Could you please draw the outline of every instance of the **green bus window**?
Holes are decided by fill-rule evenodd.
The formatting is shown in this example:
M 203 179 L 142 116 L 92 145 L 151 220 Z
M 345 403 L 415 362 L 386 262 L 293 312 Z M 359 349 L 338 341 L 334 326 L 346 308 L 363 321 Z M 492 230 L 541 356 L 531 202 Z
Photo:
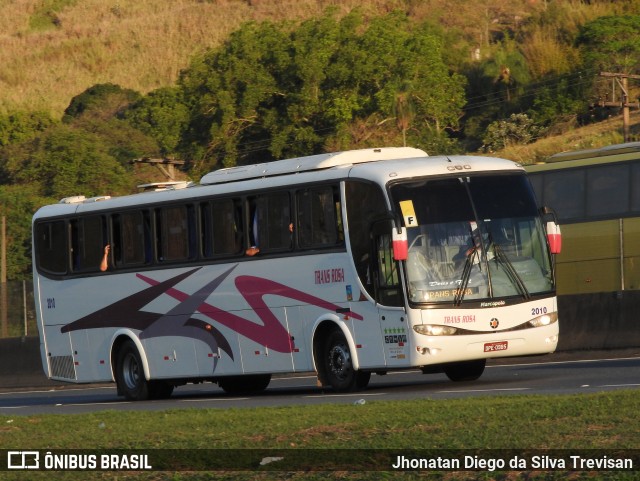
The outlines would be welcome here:
M 634 187 L 631 191 L 631 200 L 630 209 L 636 213 L 640 212 L 640 189 Z M 631 186 L 640 186 L 640 163 L 635 162 L 631 167 Z
M 606 165 L 608 166 L 598 167 L 587 169 L 587 217 L 593 217 L 626 214 L 629 209 L 629 165 Z
M 543 200 L 544 204 L 549 206 L 555 209 L 560 220 L 583 218 L 585 217 L 585 172 L 581 169 L 577 170 L 560 171 L 545 175 Z

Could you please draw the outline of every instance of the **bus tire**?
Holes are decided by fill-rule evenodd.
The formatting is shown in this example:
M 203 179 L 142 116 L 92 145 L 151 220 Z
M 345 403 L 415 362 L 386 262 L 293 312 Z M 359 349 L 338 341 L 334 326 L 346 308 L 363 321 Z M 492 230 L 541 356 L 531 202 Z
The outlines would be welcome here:
M 347 341 L 342 331 L 335 329 L 328 335 L 323 353 L 324 369 L 326 380 L 333 389 L 338 392 L 350 392 L 365 389 L 370 381 L 371 372 L 358 371 L 353 368 L 352 357 Z
M 118 352 L 116 366 L 116 381 L 118 388 L 118 392 L 128 400 L 134 400 L 138 401 L 150 399 L 150 387 L 149 382 L 145 379 L 144 370 L 141 357 L 136 346 L 133 341 L 128 340 L 123 343 Z
M 486 363 L 486 359 L 482 359 L 480 360 L 468 361 L 446 365 L 443 370 L 444 372 L 450 380 L 455 382 L 472 381 L 476 380 L 483 374 Z
M 271 374 L 257 374 L 255 375 L 233 376 L 221 378 L 218 381 L 219 387 L 229 394 L 246 394 L 262 392 L 268 387 L 271 379 Z

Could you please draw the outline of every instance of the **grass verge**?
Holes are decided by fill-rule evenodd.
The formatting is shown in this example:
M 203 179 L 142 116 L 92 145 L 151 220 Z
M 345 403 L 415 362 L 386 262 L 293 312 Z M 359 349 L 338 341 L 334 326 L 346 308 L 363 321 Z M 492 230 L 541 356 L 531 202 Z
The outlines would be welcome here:
M 0 416 L 0 449 L 81 450 L 180 450 L 186 454 L 200 450 L 217 450 L 225 456 L 265 449 L 300 450 L 312 456 L 316 451 L 319 462 L 323 456 L 350 451 L 355 454 L 375 450 L 446 452 L 453 450 L 562 450 L 566 453 L 588 450 L 610 453 L 622 450 L 640 450 L 640 420 L 636 417 L 638 390 L 621 390 L 587 395 L 482 397 L 470 399 L 440 400 L 425 399 L 403 402 L 368 402 L 363 405 L 332 405 L 247 409 L 195 409 L 154 412 L 104 412 L 74 415 Z M 154 480 L 159 479 L 393 479 L 399 475 L 408 479 L 482 479 L 566 479 L 568 471 L 529 470 L 463 472 L 436 472 L 342 471 L 248 472 L 226 471 L 204 472 L 56 472 L 56 479 L 90 479 L 136 479 Z M 569 479 L 635 479 L 636 472 L 593 472 L 571 469 Z M 30 472 L 29 479 L 48 479 L 52 473 Z M 0 473 L 0 479 L 28 479 L 11 472 Z

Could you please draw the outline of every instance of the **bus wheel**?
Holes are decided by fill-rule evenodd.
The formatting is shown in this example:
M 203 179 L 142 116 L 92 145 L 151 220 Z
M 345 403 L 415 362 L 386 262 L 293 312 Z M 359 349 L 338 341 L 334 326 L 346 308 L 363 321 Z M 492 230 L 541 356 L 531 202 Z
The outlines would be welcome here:
M 370 379 L 371 373 L 354 370 L 353 366 L 351 353 L 348 344 L 344 335 L 341 330 L 334 330 L 329 335 L 325 344 L 324 357 L 326 379 L 333 389 L 339 392 L 347 392 L 364 389 L 368 384 Z
M 131 340 L 127 340 L 120 348 L 117 358 L 116 367 L 116 381 L 118 388 L 118 392 L 122 394 L 127 400 L 145 400 L 150 398 L 150 386 L 145 378 L 142 360 L 135 344 Z
M 271 378 L 271 374 L 261 374 L 257 375 L 232 376 L 220 378 L 218 382 L 219 387 L 229 394 L 242 394 L 257 393 L 265 390 L 269 385 Z
M 478 379 L 483 374 L 486 363 L 486 359 L 469 361 L 451 364 L 444 367 L 444 372 L 450 380 L 455 382 L 466 381 L 473 381 Z

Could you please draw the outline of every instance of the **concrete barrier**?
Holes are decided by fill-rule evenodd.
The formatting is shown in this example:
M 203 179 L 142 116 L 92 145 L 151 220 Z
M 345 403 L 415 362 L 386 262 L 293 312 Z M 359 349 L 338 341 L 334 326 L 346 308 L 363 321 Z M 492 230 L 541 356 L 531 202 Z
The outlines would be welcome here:
M 61 384 L 57 382 L 48 380 L 43 371 L 41 360 L 39 340 L 39 337 L 22 337 L 20 338 L 12 338 L 0 339 L 0 386 L 3 388 L 14 388 L 40 386 L 55 386 Z
M 613 349 L 640 347 L 640 325 L 637 321 L 640 317 L 640 291 L 622 291 L 615 292 L 559 296 L 558 300 L 559 320 L 560 324 L 559 351 Z
M 640 291 L 624 291 L 624 292 L 566 296 L 560 296 L 558 300 L 560 325 L 560 338 L 557 351 L 603 350 L 640 347 L 640 326 L 636 320 L 639 316 L 640 300 Z M 14 338 L 0 339 L 0 388 L 40 387 L 68 385 L 64 383 L 48 380 L 44 374 L 41 363 L 39 337 Z

